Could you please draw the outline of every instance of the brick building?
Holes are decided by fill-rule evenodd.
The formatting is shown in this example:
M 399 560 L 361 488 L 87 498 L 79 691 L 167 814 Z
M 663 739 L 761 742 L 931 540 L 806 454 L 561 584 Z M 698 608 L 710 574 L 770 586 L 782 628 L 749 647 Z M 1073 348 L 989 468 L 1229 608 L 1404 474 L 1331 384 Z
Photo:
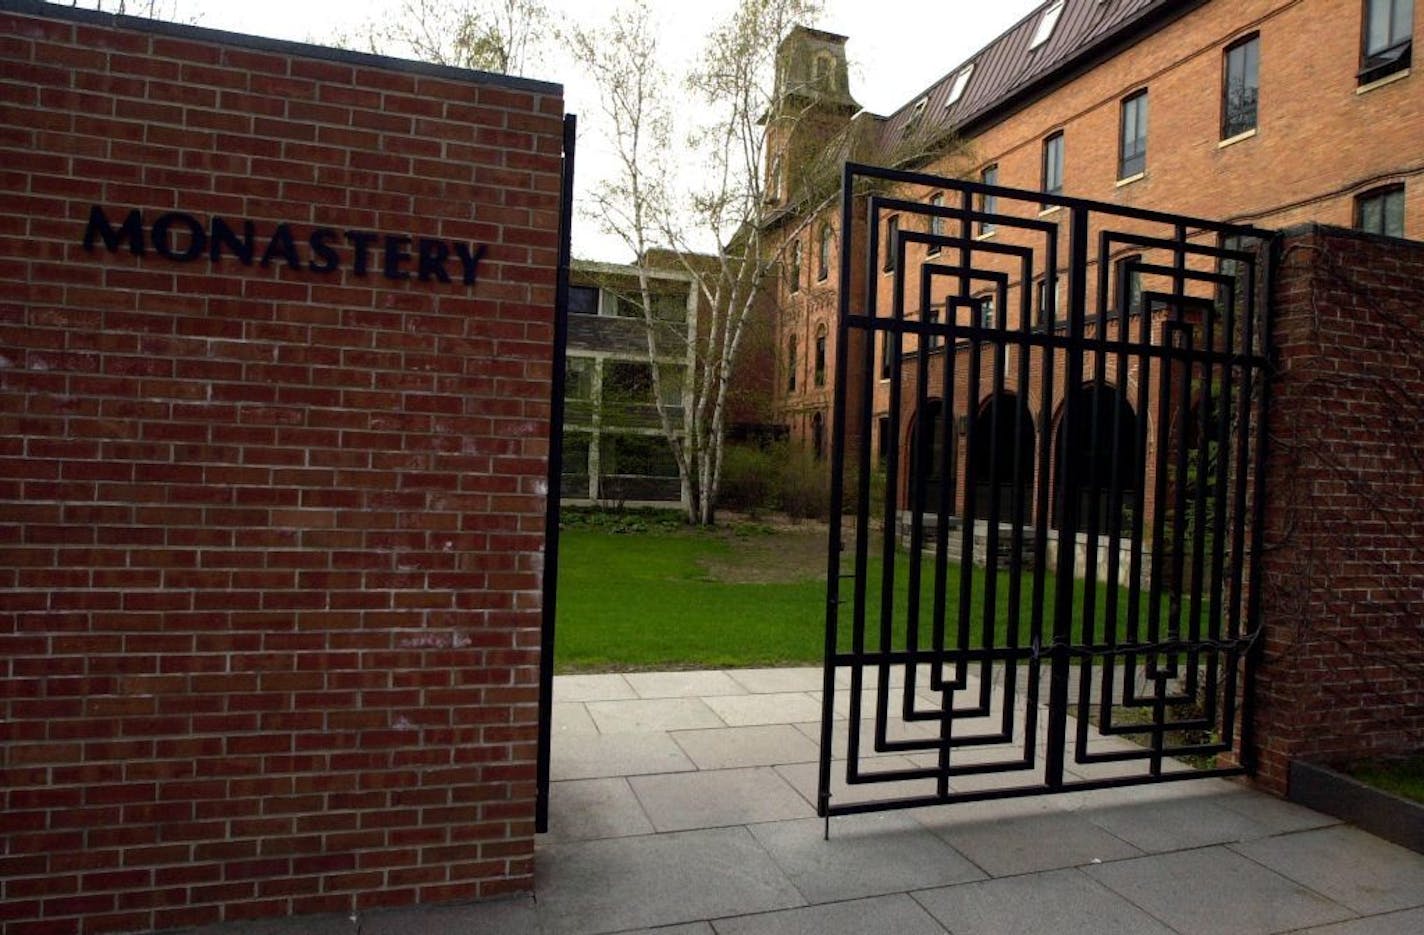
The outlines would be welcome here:
M 766 216 L 783 249 L 782 276 L 777 286 L 775 414 L 806 447 L 822 452 L 831 422 L 840 255 L 847 242 L 857 259 L 849 274 L 854 303 L 871 294 L 884 309 L 892 305 L 893 260 L 886 248 L 903 229 L 939 234 L 944 229 L 918 212 L 883 213 L 880 230 L 841 232 L 838 208 L 816 186 L 816 153 L 1024 189 L 1274 229 L 1310 220 L 1399 237 L 1424 238 L 1424 92 L 1412 72 L 1413 0 L 1051 0 L 886 118 L 858 111 L 846 79 L 845 37 L 800 28 L 783 41 L 768 188 L 777 202 Z M 1012 283 L 1002 296 L 985 291 L 974 308 L 944 309 L 937 294 L 924 309 L 908 296 L 907 318 L 929 320 L 946 313 L 1017 328 L 1024 311 L 1049 324 L 1064 302 L 1064 278 L 1051 272 L 1031 286 Z M 854 411 L 846 419 L 849 444 L 870 431 L 878 454 L 910 446 L 918 412 L 904 411 L 891 430 L 889 386 L 851 372 L 848 393 L 874 395 L 873 416 L 865 425 Z M 1124 282 L 1130 314 L 1161 278 L 1136 266 Z M 1014 232 L 976 221 L 973 235 L 987 250 L 1023 242 Z M 886 194 L 931 207 L 945 204 L 943 190 L 906 184 Z M 1117 250 L 1102 263 L 1153 265 L 1152 251 Z M 1023 209 L 1022 216 L 1060 225 L 1064 214 L 1048 204 Z M 936 246 L 910 242 L 905 261 L 918 265 L 936 257 Z M 847 349 L 852 360 L 871 354 L 883 362 L 893 352 L 886 346 Z M 872 265 L 861 262 L 872 236 L 884 255 Z M 1252 242 L 1212 238 L 1215 245 L 1251 250 Z M 1113 406 L 1132 408 L 1132 390 L 1124 387 Z M 1089 301 L 1117 302 L 1090 283 Z M 1002 206 L 978 199 L 972 208 L 991 213 Z M 909 354 L 918 346 L 909 338 L 898 353 Z M 1031 412 L 1037 424 L 1055 412 Z M 963 476 L 963 456 L 950 473 Z

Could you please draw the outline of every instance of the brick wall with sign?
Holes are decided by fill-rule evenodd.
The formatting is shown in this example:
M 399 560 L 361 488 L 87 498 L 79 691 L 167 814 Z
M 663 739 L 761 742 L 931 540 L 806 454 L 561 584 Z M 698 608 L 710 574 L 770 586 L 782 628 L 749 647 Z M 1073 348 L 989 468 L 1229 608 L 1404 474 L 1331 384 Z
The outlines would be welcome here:
M 1262 584 L 1263 659 L 1258 682 L 1257 736 L 1260 748 L 1260 781 L 1273 792 L 1285 792 L 1291 758 L 1337 763 L 1370 756 L 1408 754 L 1424 748 L 1424 403 L 1424 244 L 1311 225 L 1286 234 L 1277 281 L 1274 338 L 1280 370 L 1272 383 Z
M 6 0 L 0 7 L 0 740 L 0 926 L 5 935 L 166 929 L 239 918 L 487 896 L 531 887 L 538 646 L 563 109 L 560 87 Z

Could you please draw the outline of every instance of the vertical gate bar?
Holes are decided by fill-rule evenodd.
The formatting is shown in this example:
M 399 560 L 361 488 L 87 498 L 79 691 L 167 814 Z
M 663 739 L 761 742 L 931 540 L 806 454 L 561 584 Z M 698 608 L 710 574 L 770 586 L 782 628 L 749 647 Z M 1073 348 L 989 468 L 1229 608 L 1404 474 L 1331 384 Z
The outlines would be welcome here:
M 1015 407 L 1014 411 L 1012 481 L 1010 509 L 1012 527 L 1010 539 L 1009 586 L 1005 624 L 1005 647 L 1012 649 L 1020 648 L 1022 597 L 1024 503 L 1023 476 L 1027 455 L 1022 445 L 1026 418 L 1029 376 L 1030 322 L 1028 315 L 1021 315 L 1017 327 Z M 1005 659 L 1002 704 L 1001 731 L 1006 738 L 1013 738 L 1017 704 L 1016 699 L 1018 660 L 1017 654 L 1011 654 Z M 1006 330 L 1010 310 L 1006 286 L 1000 285 L 996 295 L 996 305 L 1004 317 Z
M 975 463 L 976 442 L 973 424 L 982 374 L 981 341 L 977 333 L 981 305 L 972 299 L 967 302 L 971 319 L 969 340 L 967 344 L 966 389 L 965 396 L 968 430 L 964 435 L 964 481 L 961 502 L 961 552 L 959 562 L 959 602 L 957 622 L 957 646 L 963 649 L 971 646 L 972 603 L 974 587 L 974 525 L 976 517 L 976 501 L 977 473 Z M 951 410 L 945 413 L 946 420 L 960 421 Z M 981 705 L 984 688 L 981 666 Z
M 947 650 L 945 621 L 947 612 L 949 519 L 958 480 L 953 414 L 956 392 L 958 341 L 952 326 L 946 336 L 941 370 L 943 390 L 940 409 L 941 418 L 931 430 L 940 432 L 940 461 L 939 465 L 940 489 L 937 507 L 936 542 L 937 567 L 936 572 L 934 615 L 932 623 L 934 648 L 939 659 L 931 676 L 931 688 L 945 693 L 940 702 L 952 711 L 953 691 L 963 685 L 966 673 L 962 657 L 956 653 L 953 687 L 947 687 L 943 678 L 943 655 Z M 945 321 L 948 326 L 954 324 L 953 316 L 957 316 L 958 306 L 947 296 L 945 306 Z
M 926 506 L 926 469 L 929 458 L 926 451 L 933 451 L 932 437 L 927 440 L 921 424 L 928 402 L 928 373 L 929 335 L 923 328 L 928 324 L 931 289 L 929 272 L 922 267 L 919 279 L 919 312 L 922 329 L 917 340 L 915 369 L 916 377 L 915 403 L 916 421 L 916 442 L 912 456 L 913 468 L 909 493 L 911 510 L 911 538 L 907 569 L 906 650 L 913 654 L 919 649 L 919 627 L 924 554 L 923 543 L 923 513 Z M 912 663 L 907 670 L 902 695 L 902 718 L 909 721 L 914 711 L 916 665 Z M 897 267 L 894 281 L 897 292 L 901 289 L 903 270 Z
M 1193 510 L 1194 514 L 1191 567 L 1188 640 L 1196 645 L 1202 637 L 1202 613 L 1206 576 L 1205 555 L 1208 512 L 1209 440 L 1209 420 L 1216 395 L 1213 389 L 1216 367 L 1211 356 L 1216 349 L 1215 321 L 1216 307 L 1213 301 L 1202 308 L 1206 319 L 1201 340 L 1202 345 L 1196 368 L 1201 375 L 1198 379 L 1200 389 L 1197 401 L 1192 407 L 1191 420 L 1197 431 L 1196 471 Z M 1195 649 L 1188 653 L 1187 690 L 1189 701 L 1197 695 L 1201 657 Z
M 1081 490 L 1086 491 L 1086 498 L 1079 493 L 1075 502 L 1089 506 L 1086 522 L 1079 515 L 1079 524 L 1085 527 L 1082 604 L 1078 615 L 1081 622 L 1081 634 L 1078 641 L 1085 650 L 1078 658 L 1078 687 L 1075 758 L 1080 760 L 1087 747 L 1090 723 L 1086 713 L 1090 706 L 1093 657 L 1090 650 L 1097 638 L 1097 558 L 1102 508 L 1102 479 L 1099 475 L 1103 434 L 1102 416 L 1106 394 L 1106 319 L 1102 286 L 1106 281 L 1108 258 L 1100 255 L 1098 263 L 1099 294 L 1096 305 L 1095 341 L 1091 347 L 1085 344 L 1079 352 L 1084 357 L 1092 353 L 1093 369 L 1091 403 L 1088 407 L 1088 461 L 1087 482 Z M 1068 392 L 1077 392 L 1079 387 L 1070 385 Z
M 853 619 L 851 681 L 848 706 L 849 728 L 847 736 L 846 773 L 848 780 L 856 775 L 860 753 L 860 730 L 864 685 L 864 662 L 867 616 L 863 614 Z M 872 195 L 866 199 L 866 232 L 864 316 L 874 331 L 879 329 L 878 280 L 876 266 L 880 249 L 879 207 L 877 198 Z M 882 535 L 881 615 L 885 614 L 886 594 L 893 594 L 894 545 L 892 533 L 887 528 Z M 894 477 L 898 470 L 898 444 L 891 446 L 891 462 L 887 478 L 887 511 L 898 494 Z M 851 267 L 850 238 L 848 233 L 843 239 L 841 269 L 847 292 Z M 899 410 L 896 386 L 892 384 L 892 401 L 890 407 L 893 433 L 898 440 Z M 892 329 L 885 329 L 883 346 L 887 354 L 893 337 L 897 357 L 899 337 Z M 873 391 L 871 382 L 867 382 L 862 394 L 868 401 Z M 849 206 L 846 210 L 847 219 L 853 217 Z M 873 369 L 874 353 L 872 348 L 870 355 Z
M 1075 489 L 1073 458 L 1064 458 L 1061 467 L 1059 499 L 1062 505 L 1053 629 L 1049 717 L 1044 783 L 1052 790 L 1063 786 L 1070 639 L 1074 607 L 1074 569 L 1078 504 L 1065 491 Z M 1083 340 L 1086 294 L 1086 271 L 1088 259 L 1088 207 L 1073 204 L 1070 210 L 1068 329 L 1069 352 L 1065 364 L 1065 395 L 1063 407 L 1063 429 L 1071 440 L 1076 408 L 1072 389 L 1082 383 L 1083 360 L 1074 350 Z
M 884 655 L 894 649 L 894 536 L 887 536 L 878 651 L 882 654 L 878 674 L 875 705 L 874 749 L 880 753 L 888 742 L 888 723 L 891 688 L 889 681 L 890 666 Z M 897 231 L 893 241 L 887 241 L 886 248 L 894 251 L 894 267 L 891 278 L 893 293 L 891 300 L 895 340 L 891 374 L 892 399 L 891 408 L 898 411 L 902 397 L 901 383 L 904 370 L 905 309 L 903 279 L 906 263 L 906 240 L 903 232 Z M 920 558 L 913 543 L 907 560 L 912 567 Z M 855 775 L 859 764 L 852 762 L 848 765 L 849 775 Z M 911 502 L 912 509 L 918 505 Z
M 1119 597 L 1121 570 L 1122 526 L 1121 517 L 1126 492 L 1123 486 L 1133 478 L 1122 478 L 1121 463 L 1123 446 L 1129 442 L 1121 437 L 1121 418 L 1113 418 L 1108 514 L 1115 519 L 1108 531 L 1106 584 L 1103 613 L 1104 623 L 1103 643 L 1110 652 L 1101 665 L 1099 729 L 1104 731 L 1111 723 L 1110 715 L 1117 657 L 1113 652 L 1119 644 Z M 1130 339 L 1130 275 L 1125 262 L 1117 274 L 1111 304 L 1108 300 L 1108 239 L 1106 231 L 1100 240 L 1100 254 L 1103 258 L 1099 276 L 1101 294 L 1099 301 L 1105 338 L 1109 316 L 1116 320 L 1116 377 L 1121 405 L 1133 406 L 1129 396 L 1128 349 Z M 1133 504 L 1134 522 L 1140 511 L 1139 505 Z M 1129 551 L 1134 547 L 1129 529 Z M 1134 428 L 1142 420 L 1134 418 Z M 1132 441 L 1135 455 L 1136 441 L 1135 437 Z M 1135 416 L 1141 409 L 1133 407 Z
M 1263 542 L 1267 489 L 1265 482 L 1269 437 L 1268 419 L 1271 387 L 1270 376 L 1274 362 L 1272 339 L 1275 278 L 1281 258 L 1281 240 L 1277 237 L 1270 242 L 1265 272 L 1258 351 L 1251 339 L 1255 322 L 1254 306 L 1247 322 L 1245 347 L 1248 361 L 1253 356 L 1266 363 L 1254 367 L 1261 380 L 1260 409 L 1256 428 L 1253 489 L 1252 539 L 1249 554 L 1247 625 L 1250 629 L 1251 641 L 1246 652 L 1246 671 L 1241 716 L 1241 765 L 1254 775 L 1258 762 L 1254 722 L 1256 669 L 1264 652 L 1264 643 L 1259 634 L 1261 601 L 1260 562 L 1264 547 Z M 1252 290 L 1253 307 L 1256 293 Z
M 824 647 L 822 714 L 816 807 L 818 817 L 828 818 L 833 730 L 836 660 L 838 640 L 839 607 L 841 502 L 843 497 L 842 473 L 844 458 L 845 435 L 846 381 L 850 327 L 850 253 L 854 172 L 850 163 L 843 165 L 842 178 L 841 242 L 838 301 L 836 363 L 833 411 L 829 532 L 827 540 L 827 594 Z
M 1032 649 L 1028 671 L 1025 736 L 1025 750 L 1028 757 L 1035 757 L 1038 728 L 1038 705 L 1040 696 L 1047 576 L 1047 542 L 1053 507 L 1050 495 L 1054 451 L 1053 398 L 1057 352 L 1053 340 L 1056 336 L 1056 300 L 1059 227 L 1045 233 L 1044 254 L 1045 275 L 1040 307 L 1045 340 L 1041 346 L 1040 389 L 1035 496 L 1034 571 L 1030 607 L 1029 638 Z M 1024 308 L 1031 310 L 1033 299 L 1032 257 L 1022 284 Z
M 1241 267 L 1233 260 L 1230 267 L 1232 273 L 1230 281 L 1221 285 L 1227 299 L 1224 304 L 1221 341 L 1225 357 L 1221 365 L 1221 387 L 1217 394 L 1216 461 L 1215 495 L 1213 506 L 1213 544 L 1210 575 L 1211 584 L 1210 601 L 1207 612 L 1208 638 L 1215 643 L 1221 639 L 1225 592 L 1227 588 L 1224 563 L 1230 528 L 1226 496 L 1229 483 L 1229 467 L 1235 451 L 1231 429 L 1232 402 L 1235 393 L 1237 305 L 1238 298 L 1237 283 Z M 1206 701 L 1206 719 L 1215 724 L 1219 714 L 1218 691 L 1223 661 L 1231 658 L 1214 650 L 1210 655 L 1211 664 L 1207 674 Z M 1223 257 L 1218 264 L 1219 271 L 1227 268 Z M 1229 731 L 1223 730 L 1223 738 L 1231 736 Z
M 566 373 L 567 326 L 574 170 L 577 122 L 576 115 L 566 114 L 563 127 L 563 157 L 552 359 L 548 468 L 546 483 L 545 546 L 541 624 L 537 747 L 535 832 L 548 832 L 552 726 L 552 704 L 558 576 L 560 504 L 562 489 L 564 402 Z

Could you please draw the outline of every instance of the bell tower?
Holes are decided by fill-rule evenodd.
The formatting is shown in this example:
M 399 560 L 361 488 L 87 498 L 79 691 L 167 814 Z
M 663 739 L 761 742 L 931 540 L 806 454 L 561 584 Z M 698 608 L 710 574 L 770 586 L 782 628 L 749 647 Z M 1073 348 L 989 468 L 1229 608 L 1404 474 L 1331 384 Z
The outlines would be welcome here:
M 785 205 L 793 199 L 798 188 L 798 169 L 820 156 L 849 125 L 860 106 L 850 94 L 845 46 L 848 37 L 797 25 L 782 40 L 777 50 L 773 104 L 768 116 L 766 200 L 771 205 Z

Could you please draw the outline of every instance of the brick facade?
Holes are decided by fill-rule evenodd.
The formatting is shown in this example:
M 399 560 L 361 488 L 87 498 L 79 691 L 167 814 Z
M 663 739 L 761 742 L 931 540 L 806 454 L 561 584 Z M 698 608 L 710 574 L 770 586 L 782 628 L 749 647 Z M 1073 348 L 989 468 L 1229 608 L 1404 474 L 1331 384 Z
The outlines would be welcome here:
M 10 1 L 0 13 L 0 539 L 0 929 L 5 935 L 162 929 L 240 918 L 485 896 L 532 887 L 536 712 L 552 328 L 561 163 L 562 101 L 559 87 Z M 121 227 L 135 210 L 145 230 L 140 242 Z M 245 221 L 253 222 L 253 256 L 244 258 Z M 108 223 L 89 229 L 97 205 Z
M 1259 782 L 1273 791 L 1284 792 L 1291 758 L 1339 761 L 1355 757 L 1416 751 L 1424 744 L 1424 453 L 1424 311 L 1424 246 L 1334 229 L 1309 227 L 1290 232 L 1283 244 L 1274 326 L 1279 375 L 1273 380 L 1262 591 L 1264 657 L 1258 687 Z
M 1405 236 L 1424 239 L 1424 161 L 1424 84 L 1407 68 L 1375 86 L 1360 84 L 1362 0 L 1209 0 L 1179 4 L 1184 13 L 1077 68 L 1066 68 L 1039 93 L 943 144 L 943 155 L 915 163 L 929 173 L 978 180 L 987 167 L 997 167 L 997 184 L 1032 191 L 1041 187 L 1044 138 L 1061 131 L 1064 139 L 1063 194 L 1070 196 L 1273 229 L 1311 221 L 1349 227 L 1355 223 L 1356 196 L 1384 185 L 1403 184 Z M 796 334 L 802 371 L 807 367 L 806 341 L 826 322 L 834 343 L 837 267 L 826 282 L 817 281 L 816 232 L 822 223 L 839 228 L 839 209 L 827 209 L 810 219 L 793 212 L 776 221 L 783 243 L 800 245 L 801 288 L 793 293 L 783 277 L 777 293 L 779 374 L 772 406 L 798 440 L 809 445 L 809 415 L 821 411 L 829 421 L 835 375 L 822 387 L 798 378 L 796 391 L 788 391 L 789 338 Z M 1221 140 L 1223 51 L 1233 43 L 1253 34 L 1260 36 L 1259 95 L 1256 129 L 1229 142 Z M 1118 154 L 1121 101 L 1144 89 L 1149 93 L 1146 168 L 1139 178 L 1120 181 Z M 855 157 L 877 164 L 897 145 L 913 100 L 887 119 L 861 114 L 846 130 Z M 1063 19 L 1098 16 L 1096 0 L 1071 0 Z M 882 274 L 875 283 L 882 307 L 889 307 L 892 277 Z M 970 77 L 965 97 L 971 99 L 988 66 L 977 54 L 978 72 Z M 925 203 L 938 193 L 920 186 L 897 194 Z M 1028 73 L 1035 54 L 1057 54 L 1051 43 L 1037 53 L 1025 53 L 1016 66 Z M 858 272 L 866 240 L 851 239 Z M 883 385 L 874 400 L 877 413 L 889 410 Z M 925 248 L 911 247 L 909 260 L 918 264 Z M 851 296 L 857 303 L 864 292 L 857 282 Z

